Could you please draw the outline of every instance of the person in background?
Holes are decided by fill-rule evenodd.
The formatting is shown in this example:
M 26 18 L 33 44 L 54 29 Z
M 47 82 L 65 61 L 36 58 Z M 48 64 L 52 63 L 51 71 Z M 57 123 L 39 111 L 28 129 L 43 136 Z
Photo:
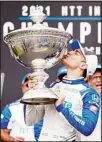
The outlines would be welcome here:
M 43 123 L 39 123 L 39 127 L 35 125 L 36 126 L 26 126 L 25 121 L 25 106 L 27 105 L 20 103 L 20 101 L 21 99 L 18 100 L 9 104 L 5 106 L 1 113 L 1 140 L 4 141 L 37 141 L 38 136 L 39 136 L 40 132 L 41 124 Z M 23 95 L 28 89 L 29 91 L 28 79 L 27 77 L 28 75 L 29 74 L 25 75 L 22 81 L 22 85 L 21 87 Z
M 40 120 L 43 118 L 43 126 L 40 134 L 39 141 L 49 141 L 47 140 L 56 141 L 71 141 L 75 140 L 76 136 L 76 132 L 82 133 L 83 135 L 87 136 L 91 134 L 93 132 L 97 122 L 99 113 L 100 105 L 100 98 L 97 92 L 91 87 L 87 84 L 85 82 L 83 76 L 85 70 L 87 70 L 87 74 L 91 76 L 94 72 L 96 68 L 97 63 L 96 56 L 91 53 L 88 52 L 90 51 L 83 51 L 83 49 L 78 40 L 73 40 L 71 45 L 72 51 L 68 52 L 64 57 L 61 62 L 66 66 L 67 70 L 67 75 L 63 78 L 62 82 L 57 83 L 50 89 L 55 92 L 59 99 L 57 100 L 55 104 L 47 105 L 40 105 L 36 107 L 36 105 L 27 105 L 26 108 L 26 123 L 27 125 L 31 125 L 35 124 Z M 37 82 L 38 81 L 33 79 L 33 83 L 35 81 L 34 87 L 35 85 L 36 87 Z M 94 106 L 95 110 L 90 109 Z M 93 65 L 94 62 L 94 67 Z
M 87 83 L 91 86 L 97 91 L 101 98 L 102 92 L 101 93 L 102 89 L 102 69 L 101 64 L 98 64 L 97 68 L 96 69 L 96 70 L 92 76 L 87 77 Z M 101 141 L 101 106 L 100 109 L 98 120 L 95 128 L 92 134 L 91 135 L 86 137 L 81 134 L 78 135 L 76 141 Z M 91 108 L 91 109 L 95 109 L 93 108 L 95 107 Z M 101 102 L 100 103 L 101 105 Z
M 63 78 L 67 73 L 67 68 L 65 66 L 61 66 L 57 71 L 57 75 L 55 76 L 57 76 L 56 80 L 49 85 L 49 88 L 51 88 L 57 83 L 61 82 Z
M 93 75 L 88 77 L 87 82 L 90 86 L 91 85 L 101 96 L 102 92 L 101 93 L 102 89 L 101 91 L 102 88 L 102 81 L 101 83 L 102 77 L 102 69 L 101 64 L 98 64 L 97 68 L 96 69 L 96 70 Z
M 58 70 L 57 73 L 57 77 L 56 81 L 61 82 L 62 81 L 64 76 L 67 75 L 67 68 L 65 66 L 61 66 Z

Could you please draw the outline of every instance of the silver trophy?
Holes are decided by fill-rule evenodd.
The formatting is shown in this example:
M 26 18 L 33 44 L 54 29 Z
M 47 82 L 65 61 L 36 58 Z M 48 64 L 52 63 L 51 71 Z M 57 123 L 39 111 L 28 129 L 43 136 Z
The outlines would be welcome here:
M 63 49 L 67 48 L 67 44 L 71 39 L 71 35 L 67 32 L 63 30 L 59 30 L 59 29 L 46 26 L 43 24 L 40 23 L 47 17 L 40 8 L 41 7 L 37 6 L 36 7 L 34 12 L 32 16 L 31 14 L 30 16 L 33 22 L 35 22 L 35 24 L 31 27 L 30 27 L 23 29 L 19 29 L 12 32 L 11 32 L 4 37 L 4 41 L 8 44 L 11 54 L 20 64 L 34 71 L 31 75 L 31 76 L 36 78 L 38 80 L 38 84 L 33 88 L 26 92 L 23 96 L 21 100 L 22 103 L 29 104 L 36 104 L 34 105 L 41 104 L 50 104 L 55 102 L 57 98 L 56 94 L 45 86 L 44 82 L 48 79 L 49 75 L 43 71 L 46 69 L 50 68 L 59 62 L 59 57 Z

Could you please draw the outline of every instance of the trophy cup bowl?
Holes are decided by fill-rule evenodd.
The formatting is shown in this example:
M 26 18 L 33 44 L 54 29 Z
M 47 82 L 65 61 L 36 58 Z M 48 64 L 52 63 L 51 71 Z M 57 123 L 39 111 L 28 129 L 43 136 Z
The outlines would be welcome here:
M 71 37 L 71 35 L 67 32 L 63 30 L 58 30 L 60 29 L 45 26 L 42 24 L 41 23 L 46 17 L 46 16 L 41 10 L 38 6 L 37 6 L 33 15 L 30 16 L 33 22 L 35 22 L 35 24 L 31 27 L 23 29 L 19 29 L 11 32 L 7 34 L 4 38 L 4 42 L 5 42 L 8 44 L 11 54 L 15 60 L 21 64 L 22 65 L 34 71 L 33 72 L 31 75 L 31 76 L 36 78 L 38 82 L 38 84 L 33 88 L 26 92 L 23 96 L 21 100 L 21 103 L 37 105 L 38 104 L 49 104 L 53 103 L 57 100 L 57 96 L 52 90 L 47 88 L 44 83 L 49 76 L 47 73 L 45 73 L 44 69 L 50 68 L 56 64 L 59 60 L 58 58 L 60 54 L 61 53 L 57 51 L 60 49 L 61 51 L 65 48 L 67 48 L 66 46 L 68 41 L 70 41 Z

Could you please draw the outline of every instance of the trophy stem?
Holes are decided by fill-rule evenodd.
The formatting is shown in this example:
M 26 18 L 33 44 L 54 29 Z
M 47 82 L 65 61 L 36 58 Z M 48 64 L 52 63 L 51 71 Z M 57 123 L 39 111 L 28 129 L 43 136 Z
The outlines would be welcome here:
M 44 69 L 46 64 L 46 60 L 42 59 L 36 59 L 32 61 L 32 68 L 34 72 L 32 73 L 31 74 L 31 78 L 35 78 L 36 81 L 37 79 L 37 85 L 33 86 L 35 87 L 31 89 L 25 93 L 21 100 L 21 103 L 30 104 L 37 105 L 46 104 L 50 104 L 54 103 L 57 99 L 57 97 L 55 93 L 50 89 L 46 87 L 44 83 L 46 83 L 44 82 L 48 79 L 49 75 L 48 74 L 44 72 Z
M 31 74 L 31 77 L 35 77 L 33 78 L 37 79 L 37 85 L 33 88 L 36 89 L 40 89 L 46 87 L 44 83 L 45 83 L 45 82 L 49 77 L 49 76 L 47 73 L 46 74 L 44 70 L 46 62 L 44 59 L 36 59 L 32 61 L 32 68 L 34 72 Z

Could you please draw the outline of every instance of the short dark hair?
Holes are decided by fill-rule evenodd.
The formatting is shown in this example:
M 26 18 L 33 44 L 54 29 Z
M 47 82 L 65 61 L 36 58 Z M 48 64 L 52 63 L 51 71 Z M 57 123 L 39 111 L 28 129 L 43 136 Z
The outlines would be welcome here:
M 95 72 L 93 73 L 100 71 L 101 73 L 102 69 L 102 68 L 97 68 Z

